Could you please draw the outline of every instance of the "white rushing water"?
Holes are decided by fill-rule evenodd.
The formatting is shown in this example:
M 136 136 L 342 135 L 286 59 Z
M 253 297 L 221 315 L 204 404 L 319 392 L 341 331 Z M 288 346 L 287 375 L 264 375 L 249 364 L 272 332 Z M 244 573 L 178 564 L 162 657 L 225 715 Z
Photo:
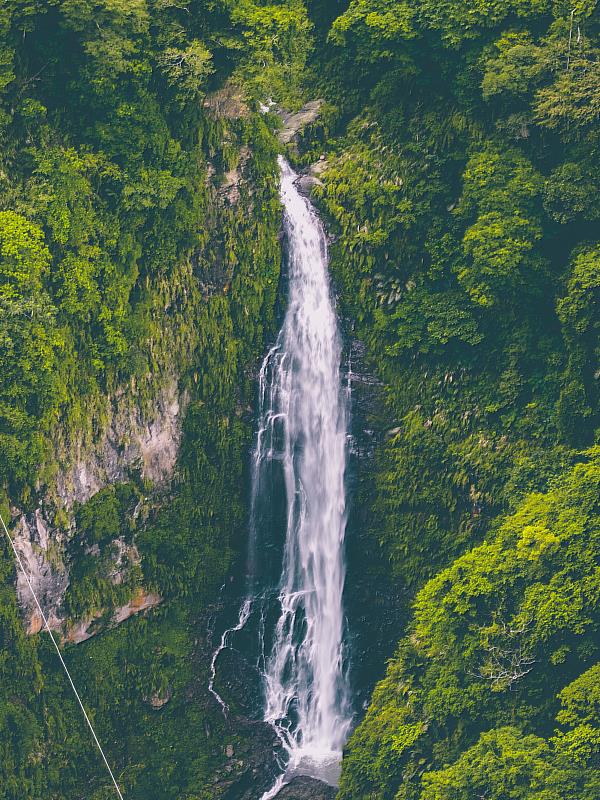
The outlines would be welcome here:
M 294 182 L 297 176 L 281 157 L 281 188 L 288 253 L 289 287 L 287 312 L 276 345 L 270 351 L 261 368 L 259 433 L 256 446 L 253 507 L 261 487 L 260 473 L 272 469 L 272 462 L 280 462 L 284 480 L 287 520 L 279 592 L 279 614 L 273 635 L 272 648 L 264 663 L 265 719 L 275 726 L 289 754 L 288 774 L 311 774 L 334 782 L 351 721 L 343 659 L 344 618 L 342 600 L 344 580 L 345 484 L 347 424 L 346 393 L 341 390 L 341 342 L 329 284 L 326 239 L 322 224 L 307 199 L 298 192 Z
M 259 376 L 259 424 L 253 459 L 248 566 L 248 594 L 242 606 L 237 624 L 224 632 L 212 660 L 209 688 L 226 713 L 227 706 L 214 688 L 217 658 L 251 619 L 256 626 L 259 652 L 257 667 L 263 679 L 265 720 L 275 728 L 287 755 L 279 780 L 260 800 L 270 800 L 293 775 L 306 774 L 337 785 L 343 747 L 352 724 L 344 660 L 344 617 L 342 599 L 344 583 L 345 485 L 348 389 L 341 390 L 341 342 L 329 284 L 326 237 L 321 222 L 309 202 L 295 187 L 296 174 L 280 156 L 281 189 L 287 245 L 288 303 L 284 321 L 276 342 L 263 361 Z M 272 593 L 273 547 L 273 535 L 285 539 L 276 569 L 279 578 Z

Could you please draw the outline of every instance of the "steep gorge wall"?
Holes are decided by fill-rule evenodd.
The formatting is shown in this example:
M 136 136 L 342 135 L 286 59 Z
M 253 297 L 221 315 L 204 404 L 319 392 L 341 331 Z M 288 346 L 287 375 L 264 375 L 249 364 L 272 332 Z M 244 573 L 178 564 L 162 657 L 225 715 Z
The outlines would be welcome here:
M 211 345 L 201 324 L 228 307 L 228 316 L 237 313 L 241 304 L 247 317 L 249 305 L 257 301 L 267 326 L 272 310 L 264 306 L 264 282 L 272 284 L 267 294 L 273 304 L 278 257 L 273 219 L 254 219 L 254 225 L 261 231 L 270 229 L 271 242 L 260 232 L 250 254 L 241 255 L 246 246 L 233 240 L 234 235 L 244 235 L 245 220 L 275 187 L 270 175 L 265 185 L 251 145 L 235 143 L 241 119 L 247 123 L 251 113 L 232 84 L 205 101 L 207 113 L 236 154 L 226 171 L 207 162 L 207 228 L 203 235 L 204 242 L 181 264 L 173 267 L 168 280 L 160 279 L 151 291 L 153 335 L 144 345 L 150 354 L 150 372 L 124 381 L 114 380 L 111 390 L 74 398 L 63 419 L 46 434 L 45 460 L 40 472 L 37 507 L 27 511 L 13 507 L 15 545 L 52 628 L 60 630 L 67 641 L 78 642 L 92 636 L 94 622 L 109 613 L 108 624 L 115 624 L 162 601 L 159 592 L 136 585 L 130 598 L 117 607 L 96 609 L 88 618 L 71 619 L 63 604 L 70 581 L 71 541 L 77 534 L 77 510 L 104 488 L 135 481 L 141 490 L 131 516 L 141 524 L 171 498 L 178 465 L 185 413 L 191 401 L 203 393 L 202 381 L 232 381 L 225 362 L 211 371 L 202 357 L 202 348 Z M 118 536 L 112 543 L 110 580 L 118 585 L 131 567 L 139 567 L 141 556 L 133 537 L 129 542 Z M 17 592 L 30 634 L 40 630 L 42 623 L 25 576 L 17 572 Z M 222 330 L 214 329 L 222 351 L 230 351 L 241 334 L 233 320 Z M 258 160 L 265 157 L 264 144 L 258 144 Z M 257 277 L 251 284 L 244 277 L 246 270 Z M 257 262 L 239 264 L 248 255 Z M 235 370 L 248 368 L 238 360 Z M 94 555 L 94 546 L 87 546 L 86 553 Z M 252 321 L 262 331 L 263 321 Z M 268 269 L 264 277 L 259 274 L 260 269 Z M 238 283 L 238 293 L 230 290 Z M 252 335 L 246 345 L 252 347 Z

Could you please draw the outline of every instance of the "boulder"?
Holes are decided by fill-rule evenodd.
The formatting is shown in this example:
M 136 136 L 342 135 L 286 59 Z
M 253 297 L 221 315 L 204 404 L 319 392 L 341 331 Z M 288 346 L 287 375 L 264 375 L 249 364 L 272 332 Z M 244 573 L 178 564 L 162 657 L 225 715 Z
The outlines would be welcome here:
M 300 776 L 292 779 L 290 783 L 286 784 L 276 796 L 275 800 L 333 800 L 337 793 L 337 789 L 323 782 L 313 778 L 305 776 Z

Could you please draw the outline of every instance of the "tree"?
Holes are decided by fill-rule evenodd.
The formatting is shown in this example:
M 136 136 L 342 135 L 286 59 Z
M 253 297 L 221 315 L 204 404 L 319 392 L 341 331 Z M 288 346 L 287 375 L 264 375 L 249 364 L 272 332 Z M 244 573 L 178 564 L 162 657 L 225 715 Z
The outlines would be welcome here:
M 463 242 L 464 261 L 457 266 L 458 279 L 474 301 L 483 306 L 490 306 L 498 302 L 510 302 L 528 288 L 526 281 L 542 268 L 542 262 L 534 248 L 543 233 L 537 208 L 543 185 L 542 178 L 533 167 L 518 151 L 509 149 L 502 152 L 490 142 L 482 151 L 471 157 L 465 170 L 462 196 L 456 214 L 468 220 L 475 219 L 465 232 Z
M 61 339 L 55 324 L 55 310 L 43 288 L 51 257 L 41 229 L 16 212 L 0 212 L 0 304 L 2 311 L 0 318 L 0 423 L 1 474 L 4 481 L 10 480 L 18 483 L 29 477 L 39 455 L 39 424 L 52 404 L 55 390 L 55 355 Z
M 184 49 L 169 46 L 159 57 L 159 65 L 165 73 L 170 84 L 175 87 L 178 96 L 185 102 L 191 98 L 197 98 L 202 95 L 207 77 L 213 72 L 212 55 L 206 46 L 198 40 L 194 40 Z
M 552 749 L 545 740 L 535 735 L 525 735 L 514 727 L 505 727 L 492 730 L 481 735 L 476 745 L 466 751 L 451 767 L 425 774 L 420 800 L 472 800 L 479 797 L 488 800 L 532 800 L 539 797 L 545 800 L 562 800 L 566 797 L 573 796 L 574 785 L 569 775 L 562 772 L 554 765 Z

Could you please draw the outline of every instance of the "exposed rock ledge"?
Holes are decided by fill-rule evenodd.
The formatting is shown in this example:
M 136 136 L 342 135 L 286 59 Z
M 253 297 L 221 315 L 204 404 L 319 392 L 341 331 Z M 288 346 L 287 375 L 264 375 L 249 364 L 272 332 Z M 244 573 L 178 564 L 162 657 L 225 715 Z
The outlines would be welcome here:
M 172 476 L 176 461 L 181 437 L 181 419 L 189 399 L 187 393 L 179 393 L 177 376 L 173 375 L 165 380 L 157 392 L 150 411 L 144 412 L 135 402 L 135 398 L 124 387 L 107 400 L 107 416 L 110 421 L 98 441 L 91 447 L 80 442 L 59 442 L 60 449 L 70 454 L 71 464 L 60 471 L 56 481 L 56 492 L 59 500 L 66 510 L 71 509 L 75 502 L 84 503 L 99 490 L 112 483 L 127 480 L 130 470 L 138 469 L 142 477 L 159 486 L 167 483 Z
M 104 629 L 116 626 L 135 614 L 152 608 L 163 602 L 159 594 L 140 590 L 128 603 L 115 609 L 109 622 L 101 627 Z M 76 644 L 91 638 L 97 631 L 94 625 L 101 619 L 102 613 L 90 619 L 84 620 L 70 628 L 64 638 L 64 642 Z M 161 707 L 169 698 L 157 706 L 151 701 L 155 708 Z
M 27 579 L 21 570 L 17 570 L 17 596 L 24 615 L 27 633 L 31 635 L 40 632 L 43 627 L 43 621 L 30 591 L 29 582 L 34 589 L 46 616 L 51 630 L 60 632 L 62 641 L 75 644 L 86 640 L 99 631 L 119 624 L 135 614 L 154 607 L 163 600 L 158 594 L 141 589 L 124 605 L 114 609 L 108 620 L 103 613 L 81 621 L 68 629 L 61 613 L 62 601 L 69 582 L 68 572 L 61 558 L 61 546 L 58 538 L 50 529 L 42 514 L 41 509 L 37 509 L 34 514 L 21 516 L 15 528 L 13 541 L 26 572 Z M 136 546 L 128 546 L 121 542 L 121 561 L 134 562 L 139 560 Z M 116 563 L 115 582 L 119 581 L 119 564 Z
M 144 409 L 133 391 L 123 388 L 105 400 L 105 428 L 94 443 L 65 441 L 59 429 L 55 439 L 56 452 L 65 454 L 62 459 L 56 455 L 60 467 L 50 494 L 33 513 L 17 515 L 13 539 L 29 580 L 40 601 L 51 628 L 60 632 L 65 641 L 76 643 L 85 640 L 102 628 L 120 623 L 134 614 L 157 605 L 162 600 L 158 595 L 143 592 L 121 608 L 115 609 L 110 620 L 103 617 L 102 625 L 98 625 L 98 619 L 82 620 L 70 630 L 66 630 L 62 604 L 69 581 L 68 570 L 63 557 L 65 544 L 71 533 L 51 525 L 55 510 L 59 509 L 69 515 L 76 503 L 84 503 L 98 491 L 110 484 L 128 480 L 132 470 L 136 470 L 155 487 L 160 488 L 168 484 L 174 472 L 181 438 L 182 415 L 189 401 L 188 392 L 179 392 L 177 376 L 171 375 L 162 379 L 151 404 Z M 31 634 L 40 632 L 42 621 L 25 576 L 18 569 L 16 588 L 19 603 L 23 611 L 27 631 Z M 123 563 L 139 558 L 135 546 L 120 547 Z M 119 581 L 119 564 L 115 562 L 115 582 Z
M 64 593 L 68 585 L 68 576 L 60 555 L 60 544 L 50 536 L 50 527 L 42 515 L 42 511 L 38 508 L 33 515 L 23 515 L 18 519 L 13 536 L 13 541 L 29 580 L 47 617 L 50 627 L 54 630 L 59 629 L 63 622 L 60 616 L 60 607 Z M 17 572 L 16 589 L 19 603 L 25 615 L 27 632 L 31 634 L 39 632 L 42 626 L 42 621 L 29 587 L 28 581 L 20 568 Z
M 296 182 L 296 186 L 301 193 L 310 198 L 312 197 L 314 190 L 316 186 L 324 186 L 321 177 L 326 170 L 328 166 L 325 156 L 321 156 L 320 160 L 313 164 L 304 172 L 300 174 Z
M 318 118 L 321 108 L 324 103 L 324 99 L 316 99 L 306 103 L 298 112 L 291 113 L 282 111 L 280 114 L 283 124 L 279 134 L 279 140 L 284 144 L 289 144 L 300 134 L 307 125 L 311 124 Z

